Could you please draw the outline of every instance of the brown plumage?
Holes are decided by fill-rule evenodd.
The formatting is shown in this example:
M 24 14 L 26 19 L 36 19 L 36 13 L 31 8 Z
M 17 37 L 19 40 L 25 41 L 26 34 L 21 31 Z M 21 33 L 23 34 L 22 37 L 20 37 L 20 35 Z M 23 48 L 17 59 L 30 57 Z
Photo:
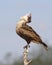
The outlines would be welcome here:
M 16 27 L 16 33 L 25 40 L 26 40 L 27 44 L 31 44 L 29 43 L 32 42 L 39 44 L 39 43 L 42 44 L 46 49 L 47 47 L 47 46 L 42 40 L 38 34 L 32 29 L 33 28 L 26 24 L 31 22 L 31 14 L 27 14 L 29 15 L 26 15 L 22 17 L 21 18 L 19 21 L 19 22 Z

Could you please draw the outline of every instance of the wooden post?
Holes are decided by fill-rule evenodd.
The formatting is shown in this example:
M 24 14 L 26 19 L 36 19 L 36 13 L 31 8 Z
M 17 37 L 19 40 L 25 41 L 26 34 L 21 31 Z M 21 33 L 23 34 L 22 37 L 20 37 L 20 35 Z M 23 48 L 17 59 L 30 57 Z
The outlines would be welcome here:
M 29 63 L 33 60 L 28 60 L 27 56 L 28 58 L 28 50 L 29 46 L 26 47 L 28 48 L 24 48 L 24 54 L 23 52 L 24 61 L 24 65 L 29 65 Z

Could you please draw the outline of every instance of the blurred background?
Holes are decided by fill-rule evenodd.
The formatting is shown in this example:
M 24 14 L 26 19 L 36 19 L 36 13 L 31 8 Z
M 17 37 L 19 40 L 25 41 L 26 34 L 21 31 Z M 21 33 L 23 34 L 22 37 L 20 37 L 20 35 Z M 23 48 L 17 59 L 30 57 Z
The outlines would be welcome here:
M 39 65 L 47 65 L 45 64 L 50 65 L 52 64 L 52 55 L 51 57 L 52 53 L 52 28 L 51 30 L 52 26 L 52 0 L 30 0 L 32 1 L 28 0 L 0 0 L 0 65 L 23 65 L 23 53 L 24 49 L 22 48 L 26 45 L 26 41 L 21 38 L 17 35 L 15 30 L 17 22 L 19 21 L 20 17 L 26 14 L 27 13 L 31 12 L 32 14 L 32 22 L 28 25 L 31 25 L 34 30 L 39 34 L 44 42 L 46 42 L 46 43 L 48 46 L 48 51 L 45 50 L 41 45 L 33 44 L 31 42 L 30 46 L 31 46 L 29 50 L 29 56 L 28 56 L 30 60 L 32 57 L 32 61 L 33 60 L 30 65 L 36 65 L 34 64 Z

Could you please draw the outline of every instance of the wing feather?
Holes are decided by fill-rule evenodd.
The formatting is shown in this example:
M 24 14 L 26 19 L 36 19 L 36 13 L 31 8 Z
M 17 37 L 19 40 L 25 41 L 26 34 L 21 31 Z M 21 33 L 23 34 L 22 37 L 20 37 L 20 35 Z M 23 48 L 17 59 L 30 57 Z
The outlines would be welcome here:
M 23 34 L 33 38 L 34 39 L 40 39 L 40 36 L 32 29 L 33 28 L 27 25 L 23 25 L 21 28 L 21 30 Z

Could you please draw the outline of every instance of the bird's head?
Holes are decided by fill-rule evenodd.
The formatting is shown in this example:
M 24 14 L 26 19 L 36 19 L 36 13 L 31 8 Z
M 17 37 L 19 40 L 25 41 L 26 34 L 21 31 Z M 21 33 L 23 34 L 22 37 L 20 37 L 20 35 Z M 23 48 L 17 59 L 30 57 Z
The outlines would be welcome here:
M 30 23 L 31 21 L 31 13 L 30 13 L 26 14 L 26 15 L 21 17 L 20 19 L 24 20 L 25 23 Z

